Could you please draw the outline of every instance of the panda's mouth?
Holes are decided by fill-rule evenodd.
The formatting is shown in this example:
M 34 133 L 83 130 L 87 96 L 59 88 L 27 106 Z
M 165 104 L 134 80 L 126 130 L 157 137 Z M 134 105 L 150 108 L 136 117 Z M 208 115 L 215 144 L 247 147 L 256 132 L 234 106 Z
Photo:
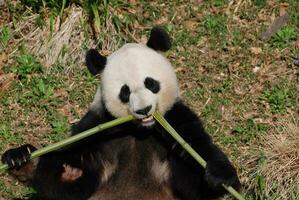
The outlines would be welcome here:
M 155 122 L 155 121 L 152 115 L 151 115 L 149 116 L 148 116 L 144 118 L 140 119 L 142 125 L 145 126 L 150 126 L 154 124 Z

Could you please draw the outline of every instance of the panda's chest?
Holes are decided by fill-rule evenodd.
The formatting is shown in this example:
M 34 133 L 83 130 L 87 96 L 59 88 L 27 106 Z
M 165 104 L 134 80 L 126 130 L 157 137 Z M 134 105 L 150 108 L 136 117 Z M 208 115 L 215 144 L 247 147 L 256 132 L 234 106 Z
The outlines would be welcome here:
M 168 160 L 165 159 L 165 155 L 163 147 L 152 138 L 145 140 L 137 140 L 133 138 L 130 138 L 128 144 L 127 150 L 123 152 L 120 157 L 119 170 L 119 175 L 124 177 L 128 180 L 132 179 L 133 180 L 142 183 L 150 183 L 150 182 L 158 184 L 168 181 L 170 173 L 169 165 Z
M 163 152 L 163 148 L 152 139 L 138 140 L 132 137 L 130 137 L 125 139 L 124 149 L 119 152 L 118 159 L 114 159 L 114 163 L 106 163 L 104 166 L 101 179 L 103 183 L 96 193 L 90 200 L 96 200 L 100 199 L 109 200 L 120 199 L 129 200 L 162 200 L 173 199 L 172 196 L 169 185 L 170 169 L 168 161 L 162 158 Z

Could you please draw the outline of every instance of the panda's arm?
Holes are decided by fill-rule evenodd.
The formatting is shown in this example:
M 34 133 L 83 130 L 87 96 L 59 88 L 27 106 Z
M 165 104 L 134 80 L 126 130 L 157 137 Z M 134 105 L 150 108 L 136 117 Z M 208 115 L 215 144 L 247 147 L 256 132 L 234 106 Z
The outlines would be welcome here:
M 207 161 L 207 168 L 205 170 L 186 152 L 174 141 L 172 143 L 172 150 L 170 154 L 170 162 L 172 170 L 172 182 L 177 192 L 188 199 L 196 199 L 200 196 L 205 197 L 216 197 L 224 193 L 224 191 L 221 185 L 223 183 L 234 186 L 239 189 L 240 183 L 234 168 L 225 154 L 215 145 L 210 137 L 204 129 L 201 122 L 194 112 L 193 112 L 185 105 L 181 102 L 177 102 L 169 112 L 165 116 L 169 122 L 194 149 L 203 159 Z
M 170 111 L 166 113 L 165 117 L 169 122 L 194 149 L 207 161 L 212 160 L 228 160 L 224 153 L 213 143 L 210 136 L 206 133 L 200 120 L 194 112 L 189 109 L 186 105 L 179 101 L 173 107 Z M 178 150 L 180 145 L 175 145 Z
M 107 115 L 104 108 L 102 104 L 101 90 L 100 86 L 97 90 L 92 103 L 91 104 L 87 113 L 81 118 L 79 122 L 78 122 L 72 126 L 72 135 L 75 135 L 84 131 L 92 128 L 96 126 L 109 120 L 106 115 Z
M 104 122 L 104 121 L 100 114 L 99 113 L 94 111 L 95 110 L 90 109 L 83 117 L 80 121 L 73 125 L 72 126 L 72 131 L 71 129 L 72 135 L 75 135 L 84 131 L 92 128 Z
M 86 150 L 83 146 L 81 150 L 73 148 L 52 152 L 42 156 L 40 158 L 28 161 L 31 152 L 36 149 L 31 145 L 24 145 L 15 149 L 11 149 L 5 152 L 2 156 L 2 162 L 9 164 L 11 168 L 9 172 L 21 181 L 31 185 L 43 198 L 72 200 L 87 199 L 95 190 L 99 182 L 99 177 L 98 175 L 101 168 L 99 153 L 94 146 L 90 145 L 90 149 Z

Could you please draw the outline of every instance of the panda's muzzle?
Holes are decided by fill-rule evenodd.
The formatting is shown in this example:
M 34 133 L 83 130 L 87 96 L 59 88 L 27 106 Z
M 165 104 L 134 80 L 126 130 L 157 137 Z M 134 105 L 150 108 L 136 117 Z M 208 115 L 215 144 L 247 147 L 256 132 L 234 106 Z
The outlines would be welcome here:
M 134 112 L 137 114 L 140 121 L 143 126 L 150 126 L 154 124 L 154 122 L 155 122 L 153 117 L 148 113 L 151 111 L 152 107 L 152 105 L 148 106 L 145 106 L 147 107 L 140 109 Z
M 152 105 L 148 106 L 142 109 L 140 109 L 134 112 L 140 115 L 142 115 L 147 116 L 152 107 Z

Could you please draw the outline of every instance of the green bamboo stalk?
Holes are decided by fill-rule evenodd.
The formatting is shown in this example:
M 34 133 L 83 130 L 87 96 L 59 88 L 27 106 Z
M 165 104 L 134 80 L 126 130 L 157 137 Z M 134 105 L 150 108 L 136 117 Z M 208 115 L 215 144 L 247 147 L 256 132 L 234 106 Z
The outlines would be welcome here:
M 185 150 L 203 167 L 206 168 L 207 163 L 206 162 L 188 143 L 180 136 L 166 120 L 157 110 L 153 115 L 153 116 L 164 128 Z M 229 186 L 224 185 L 221 185 L 237 199 L 240 200 L 245 200 L 242 196 L 242 195 L 237 192 L 233 187 Z
M 121 124 L 132 120 L 135 118 L 131 115 L 128 116 L 124 117 L 113 120 L 99 125 L 95 127 L 78 134 L 70 137 L 58 142 L 45 147 L 37 150 L 32 153 L 29 159 L 33 159 L 45 154 L 59 149 L 67 145 L 71 144 L 96 133 L 110 128 Z M 0 166 L 0 173 L 5 171 L 8 169 L 8 165 L 4 164 L 3 164 L 1 165 Z

